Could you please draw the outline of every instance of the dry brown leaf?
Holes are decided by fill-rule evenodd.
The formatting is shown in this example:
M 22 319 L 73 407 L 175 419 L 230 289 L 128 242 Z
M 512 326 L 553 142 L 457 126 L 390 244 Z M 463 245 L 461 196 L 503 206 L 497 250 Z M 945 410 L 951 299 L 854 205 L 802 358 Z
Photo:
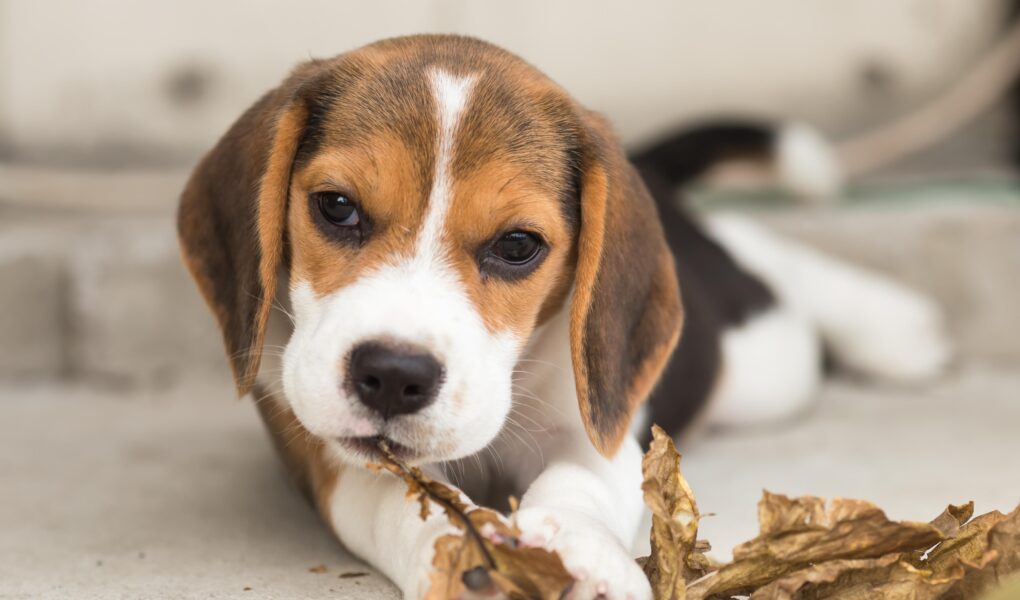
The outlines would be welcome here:
M 994 511 L 979 516 L 967 523 L 959 529 L 954 537 L 941 543 L 933 549 L 918 563 L 936 572 L 951 568 L 959 561 L 975 563 L 981 560 L 988 550 L 988 534 L 991 528 L 1005 520 L 1007 516 L 1000 512 Z
M 1020 571 L 1020 505 L 1005 519 L 993 527 L 988 536 L 990 549 L 998 553 L 999 557 L 994 567 L 997 577 L 1004 579 L 1011 575 Z
M 925 564 L 937 571 L 962 568 L 963 573 L 960 580 L 946 596 L 948 600 L 973 598 L 981 593 L 994 589 L 1006 581 L 1010 576 L 1020 572 L 1020 505 L 1011 514 L 1005 515 L 995 512 L 980 516 L 961 528 L 957 538 L 945 542 L 931 552 Z
M 651 555 L 640 562 L 651 582 L 656 598 L 664 600 L 682 600 L 686 594 L 686 582 L 702 576 L 710 570 L 710 563 L 704 555 L 705 547 L 697 545 L 697 534 L 700 515 L 692 491 L 680 472 L 680 457 L 671 438 L 659 426 L 652 426 L 653 441 L 642 462 L 644 501 L 652 511 Z
M 751 600 L 818 600 L 838 597 L 842 600 L 869 600 L 875 598 L 890 600 L 935 600 L 953 586 L 962 572 L 935 577 L 930 571 L 918 569 L 903 560 L 896 553 L 877 559 L 863 559 L 837 560 L 824 562 L 790 574 L 755 590 L 751 595 Z
M 460 596 L 468 589 L 477 593 L 499 591 L 511 598 L 527 598 L 558 599 L 573 584 L 573 580 L 556 554 L 541 548 L 521 546 L 517 540 L 521 532 L 509 524 L 498 514 L 488 509 L 473 509 L 466 514 L 476 530 L 483 533 L 483 543 L 479 545 L 467 535 L 447 535 L 437 540 L 432 585 L 428 598 L 437 600 Z
M 855 558 L 877 558 L 889 553 L 931 545 L 943 539 L 941 532 L 929 523 L 901 522 L 890 521 L 882 510 L 870 502 L 859 500 L 837 498 L 831 501 L 826 510 L 824 502 L 814 498 L 792 500 L 784 496 L 765 492 L 759 506 L 759 519 L 763 535 L 734 549 L 734 557 L 738 560 L 765 552 L 781 560 L 792 562 L 814 562 L 820 559 Z M 808 513 L 800 509 L 807 499 L 812 509 Z M 790 506 L 797 507 L 787 512 Z M 790 518 L 791 511 L 796 520 Z
M 385 446 L 384 441 L 380 447 L 386 459 L 381 463 L 368 465 L 374 470 L 385 470 L 403 479 L 407 485 L 407 497 L 416 499 L 420 505 L 420 517 L 424 520 L 430 515 L 430 503 L 435 502 L 439 504 L 455 526 L 459 526 L 460 522 L 458 515 L 462 515 L 472 508 L 464 502 L 459 492 L 429 478 L 418 467 L 411 467 L 398 460 Z
M 974 503 L 971 501 L 963 505 L 950 505 L 937 517 L 930 523 L 939 530 L 945 538 L 952 538 L 956 536 L 962 526 L 972 518 L 974 510 Z
M 444 600 L 464 595 L 467 589 L 480 591 L 494 585 L 489 574 L 491 569 L 479 545 L 471 543 L 462 535 L 446 535 L 437 540 L 435 544 L 434 570 L 430 577 L 431 583 L 427 597 L 428 600 Z
M 944 539 L 941 531 L 930 523 L 893 522 L 873 504 L 858 500 L 835 499 L 827 506 L 821 498 L 809 497 L 791 499 L 785 496 L 765 492 L 759 504 L 760 535 L 734 549 L 734 562 L 721 568 L 718 572 L 689 586 L 687 599 L 698 600 L 714 595 L 749 593 L 787 574 L 818 563 L 835 560 L 880 558 L 888 554 L 925 549 Z
M 469 506 L 458 491 L 427 477 L 420 469 L 406 465 L 393 456 L 382 441 L 379 447 L 385 459 L 377 468 L 386 470 L 404 479 L 408 486 L 408 496 L 417 499 L 421 506 L 420 513 L 422 519 L 429 517 L 431 504 L 436 503 L 442 508 L 450 522 L 461 532 L 443 536 L 436 541 L 430 587 L 426 600 L 444 600 L 465 595 L 469 590 L 477 594 L 490 595 L 497 591 L 510 598 L 556 600 L 562 597 L 575 582 L 556 553 L 540 548 L 522 546 L 519 541 L 521 531 L 493 510 Z

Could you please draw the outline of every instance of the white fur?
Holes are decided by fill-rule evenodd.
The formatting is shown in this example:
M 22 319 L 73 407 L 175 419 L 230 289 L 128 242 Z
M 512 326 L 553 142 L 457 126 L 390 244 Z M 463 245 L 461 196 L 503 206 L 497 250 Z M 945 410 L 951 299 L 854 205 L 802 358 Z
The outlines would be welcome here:
M 467 102 L 475 78 L 457 78 L 442 70 L 434 70 L 431 79 L 433 93 L 439 107 L 440 136 L 433 185 L 429 198 L 429 202 L 422 229 L 418 239 L 417 254 L 418 261 L 440 261 L 441 251 L 441 235 L 446 214 L 451 202 L 450 185 L 449 161 L 459 118 Z
M 284 359 L 284 389 L 298 418 L 312 434 L 327 438 L 383 434 L 420 452 L 423 460 L 449 460 L 479 451 L 496 436 L 510 407 L 510 376 L 519 345 L 511 334 L 491 335 L 452 273 L 434 263 L 422 265 L 413 260 L 381 269 L 326 297 L 318 299 L 307 284 L 299 281 L 290 292 L 297 324 Z M 379 416 L 345 393 L 340 384 L 345 374 L 342 359 L 360 342 L 382 338 L 396 339 L 429 349 L 444 366 L 445 377 L 436 401 L 417 413 L 399 416 L 383 423 Z
M 934 303 L 924 296 L 885 277 L 839 261 L 800 244 L 774 236 L 748 219 L 731 215 L 716 215 L 707 221 L 708 230 L 743 266 L 766 282 L 786 308 L 810 321 L 817 329 L 836 360 L 846 367 L 872 377 L 909 383 L 935 377 L 944 367 L 952 355 L 943 316 Z
M 792 193 L 807 200 L 818 201 L 832 200 L 836 198 L 842 186 L 843 178 L 839 162 L 834 150 L 828 141 L 816 129 L 801 123 L 791 123 L 782 128 L 777 137 L 775 150 L 777 163 L 776 167 L 781 181 Z

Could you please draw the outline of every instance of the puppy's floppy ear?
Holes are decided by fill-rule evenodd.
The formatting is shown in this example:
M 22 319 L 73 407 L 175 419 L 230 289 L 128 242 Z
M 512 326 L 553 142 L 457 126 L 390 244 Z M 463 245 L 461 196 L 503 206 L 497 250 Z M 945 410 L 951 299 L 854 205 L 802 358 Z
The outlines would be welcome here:
M 570 321 L 571 352 L 581 416 L 591 441 L 604 456 L 613 456 L 626 435 L 631 416 L 650 393 L 679 338 L 682 321 L 682 311 L 672 255 L 667 245 L 653 200 L 602 117 L 586 112 L 583 117 L 579 186 L 580 198 L 580 226 L 575 286 Z
M 309 63 L 299 68 L 279 87 L 266 94 L 244 113 L 196 167 L 182 195 L 178 213 L 178 235 L 185 262 L 220 325 L 239 394 L 250 391 L 259 367 L 264 333 L 271 309 L 283 252 L 283 239 L 291 168 L 308 116 L 306 98 L 321 68 L 317 63 Z

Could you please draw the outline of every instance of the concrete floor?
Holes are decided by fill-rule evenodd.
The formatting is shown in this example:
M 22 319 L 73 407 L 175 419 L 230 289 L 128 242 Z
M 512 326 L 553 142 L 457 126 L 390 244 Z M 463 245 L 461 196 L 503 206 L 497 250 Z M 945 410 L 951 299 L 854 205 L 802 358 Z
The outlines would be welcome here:
M 228 387 L 202 387 L 166 393 L 130 396 L 67 388 L 0 388 L 0 599 L 251 598 L 397 598 L 396 589 L 345 552 L 284 478 L 252 406 L 232 400 Z M 360 577 L 340 578 L 349 573 L 371 573 Z M 308 571 L 326 564 L 325 574 Z
M 283 478 L 251 406 L 231 401 L 227 386 L 197 385 L 165 392 L 128 395 L 80 388 L 8 386 L 0 386 L 0 598 L 396 598 L 394 587 L 343 550 Z M 817 408 L 796 423 L 764 431 L 716 433 L 688 441 L 683 465 L 703 511 L 717 515 L 704 521 L 702 534 L 713 542 L 719 555 L 756 532 L 754 506 L 763 487 L 775 492 L 863 497 L 879 502 L 895 518 L 929 519 L 947 503 L 975 499 L 980 511 L 1012 508 L 1020 499 L 1020 434 L 1020 373 L 969 368 L 926 390 L 880 389 L 849 381 L 830 381 Z M 325 573 L 308 571 L 323 563 Z
M 756 506 L 763 488 L 776 493 L 868 499 L 884 509 L 890 518 L 925 522 L 935 517 L 949 504 L 974 500 L 978 513 L 994 510 L 1011 511 L 1020 501 L 1020 371 L 993 370 L 970 367 L 924 389 L 897 389 L 844 380 L 829 381 L 816 408 L 797 422 L 769 430 L 718 434 L 694 441 L 684 452 L 682 467 L 703 512 L 717 515 L 704 520 L 700 535 L 712 542 L 717 556 L 728 559 L 732 547 L 758 533 Z

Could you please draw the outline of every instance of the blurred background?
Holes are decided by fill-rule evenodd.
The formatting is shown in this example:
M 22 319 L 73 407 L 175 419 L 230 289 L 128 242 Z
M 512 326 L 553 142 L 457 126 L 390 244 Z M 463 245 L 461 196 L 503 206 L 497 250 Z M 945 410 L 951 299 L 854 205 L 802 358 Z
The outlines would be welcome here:
M 690 122 L 722 115 L 808 122 L 831 136 L 851 172 L 844 195 L 820 206 L 794 202 L 771 186 L 703 186 L 694 192 L 700 210 L 741 210 L 781 233 L 891 275 L 936 297 L 947 312 L 959 355 L 951 373 L 925 389 L 893 389 L 838 376 L 827 385 L 817 409 L 798 422 L 764 431 L 721 432 L 685 444 L 685 469 L 704 511 L 717 514 L 703 528 L 721 555 L 755 533 L 754 507 L 761 490 L 874 499 L 897 518 L 930 519 L 949 501 L 978 500 L 978 511 L 1012 508 L 1020 498 L 1020 435 L 1020 190 L 1016 178 L 1020 101 L 1014 93 L 1020 59 L 1014 2 L 1003 0 L 771 0 L 668 1 L 532 0 L 498 3 L 467 0 L 273 1 L 0 0 L 0 532 L 0 597 L 246 597 L 244 588 L 281 597 L 392 597 L 390 585 L 346 555 L 282 480 L 252 407 L 229 401 L 233 392 L 216 327 L 180 263 L 173 225 L 176 199 L 191 166 L 245 108 L 302 60 L 336 54 L 383 37 L 420 32 L 455 32 L 478 36 L 515 51 L 614 122 L 626 144 L 637 147 Z M 326 575 L 306 571 L 321 562 L 330 566 Z M 339 579 L 346 568 L 369 575 Z

